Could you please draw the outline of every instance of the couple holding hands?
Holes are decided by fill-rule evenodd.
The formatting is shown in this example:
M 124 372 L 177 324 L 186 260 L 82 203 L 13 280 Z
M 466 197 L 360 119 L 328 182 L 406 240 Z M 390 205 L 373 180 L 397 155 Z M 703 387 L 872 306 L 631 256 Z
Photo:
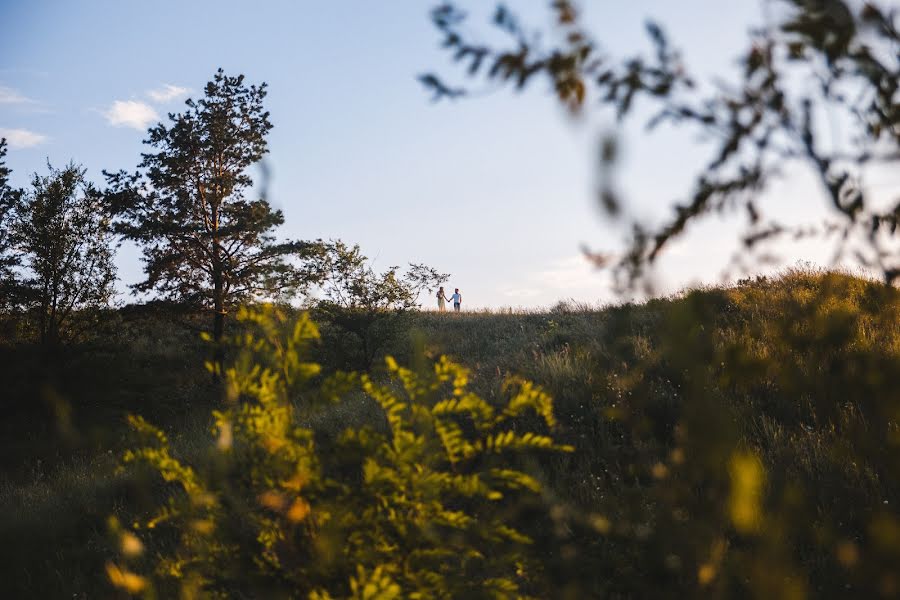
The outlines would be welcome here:
M 444 288 L 440 287 L 437 292 L 436 296 L 438 304 L 438 308 L 439 312 L 445 312 L 445 302 L 452 302 L 454 311 L 459 313 L 462 300 L 462 298 L 458 288 L 456 288 L 453 294 L 450 298 L 446 298 Z

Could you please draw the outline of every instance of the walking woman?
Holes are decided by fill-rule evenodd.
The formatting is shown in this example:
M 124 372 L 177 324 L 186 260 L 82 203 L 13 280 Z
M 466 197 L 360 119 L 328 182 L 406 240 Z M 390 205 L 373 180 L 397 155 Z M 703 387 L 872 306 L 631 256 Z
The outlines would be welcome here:
M 449 298 L 446 298 L 443 286 L 441 286 L 438 290 L 436 295 L 438 304 L 438 308 L 439 312 L 445 312 L 445 302 L 449 301 Z

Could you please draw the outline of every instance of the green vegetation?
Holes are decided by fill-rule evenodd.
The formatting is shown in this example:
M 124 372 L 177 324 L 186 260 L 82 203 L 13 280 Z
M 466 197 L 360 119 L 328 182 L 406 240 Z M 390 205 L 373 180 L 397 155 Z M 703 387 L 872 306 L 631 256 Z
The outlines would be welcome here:
M 283 218 L 248 175 L 267 153 L 266 87 L 218 71 L 198 99 L 150 130 L 138 172 L 107 174 L 108 189 L 98 193 L 75 165 L 34 178 L 31 191 L 12 188 L 0 139 L 0 371 L 4 387 L 0 492 L 0 592 L 7 597 L 357 598 L 684 597 L 900 597 L 900 292 L 892 285 L 900 274 L 892 244 L 900 217 L 897 201 L 876 202 L 863 182 L 866 168 L 897 164 L 898 14 L 868 3 L 785 1 L 775 20 L 753 34 L 736 90 L 698 87 L 658 24 L 647 24 L 655 56 L 611 59 L 584 28 L 573 2 L 552 1 L 557 29 L 548 50 L 502 5 L 492 21 L 515 42 L 513 51 L 470 43 L 464 13 L 446 2 L 431 13 L 444 45 L 470 76 L 524 88 L 538 75 L 547 77 L 558 97 L 574 113 L 584 110 L 592 94 L 621 120 L 648 101 L 657 123 L 689 124 L 711 141 L 712 155 L 670 220 L 650 227 L 633 220 L 611 183 L 618 152 L 612 135 L 602 142 L 599 199 L 609 217 L 629 219 L 629 246 L 619 258 L 594 254 L 623 287 L 649 288 L 655 258 L 692 223 L 712 212 L 744 211 L 748 217 L 739 254 L 752 258 L 759 242 L 812 232 L 762 218 L 759 194 L 788 165 L 811 168 L 838 218 L 820 231 L 838 234 L 837 256 L 850 251 L 884 279 L 879 283 L 846 274 L 802 271 L 601 309 L 561 304 L 546 313 L 419 313 L 418 295 L 449 277 L 421 263 L 377 273 L 358 247 L 338 241 L 276 241 Z M 135 288 L 155 295 L 147 304 L 111 309 L 113 232 L 142 246 L 146 279 Z M 824 141 L 817 123 L 832 113 L 849 126 L 849 144 Z M 439 97 L 466 95 L 429 73 L 419 79 Z M 290 300 L 309 311 L 263 303 Z
M 319 242 L 312 247 L 312 257 L 307 278 L 318 282 L 323 298 L 316 303 L 316 314 L 318 318 L 331 324 L 338 333 L 329 337 L 327 345 L 331 351 L 339 356 L 338 362 L 364 369 L 370 368 L 385 342 L 403 326 L 402 322 L 409 312 L 419 308 L 419 299 L 423 292 L 436 290 L 449 279 L 449 274 L 443 274 L 426 265 L 410 263 L 402 274 L 399 266 L 393 266 L 378 274 L 357 244 L 351 247 L 340 241 Z
M 518 430 L 527 414 L 536 414 L 547 428 L 555 425 L 550 397 L 525 382 L 509 382 L 510 398 L 496 409 L 467 389 L 467 371 L 446 360 L 437 361 L 430 373 L 413 373 L 388 358 L 389 379 L 380 384 L 368 376 L 337 373 L 310 389 L 309 384 L 321 371 L 320 365 L 304 361 L 308 342 L 318 338 L 318 331 L 306 315 L 287 323 L 281 310 L 242 311 L 237 319 L 255 325 L 232 341 L 242 350 L 235 366 L 224 369 L 226 408 L 214 412 L 216 441 L 197 468 L 176 459 L 165 435 L 138 416 L 128 421 L 147 440 L 142 448 L 126 451 L 125 462 L 148 465 L 166 482 L 178 484 L 162 507 L 149 517 L 137 515 L 136 529 L 157 546 L 148 565 L 154 584 L 117 563 L 106 567 L 112 582 L 126 591 L 142 592 L 146 586 L 165 596 L 209 594 L 324 598 L 358 596 L 360 590 L 375 589 L 379 597 L 514 597 L 533 568 L 523 550 L 532 542 L 515 520 L 522 495 L 540 492 L 540 483 L 523 471 L 509 467 L 507 455 L 533 451 L 567 451 L 544 434 Z M 304 424 L 331 404 L 362 393 L 379 406 L 382 420 L 335 431 L 317 431 Z M 114 522 L 125 564 L 137 562 L 145 552 L 139 538 Z M 172 549 L 172 534 L 179 536 Z
M 546 313 L 409 314 L 382 349 L 413 370 L 375 368 L 369 376 L 337 376 L 346 365 L 327 352 L 328 337 L 343 333 L 322 321 L 323 342 L 301 349 L 314 328 L 300 315 L 297 345 L 267 346 L 295 330 L 275 322 L 237 323 L 234 338 L 255 347 L 225 379 L 245 393 L 223 397 L 201 366 L 207 350 L 189 324 L 203 318 L 165 305 L 128 308 L 109 316 L 118 324 L 100 339 L 72 350 L 52 389 L 39 383 L 27 343 L 9 336 L 3 348 L 6 397 L 4 480 L 0 486 L 3 579 L 7 595 L 31 597 L 111 596 L 110 574 L 121 586 L 158 584 L 162 598 L 183 582 L 205 582 L 232 595 L 303 596 L 312 589 L 349 597 L 378 580 L 384 593 L 471 596 L 490 579 L 497 592 L 548 597 L 635 596 L 894 597 L 900 590 L 895 567 L 900 551 L 898 464 L 900 385 L 900 298 L 896 289 L 847 275 L 791 271 L 776 279 L 744 282 L 734 287 L 696 290 L 642 304 L 593 309 L 563 304 Z M 434 435 L 441 405 L 421 395 L 416 384 L 460 375 L 441 355 L 468 368 L 464 394 L 455 397 L 449 381 L 442 397 L 471 398 L 468 442 L 495 417 L 534 382 L 553 398 L 553 442 L 575 450 L 508 456 L 503 465 L 540 494 L 484 478 L 496 465 L 475 459 L 465 471 L 454 471 L 449 452 Z M 141 443 L 128 433 L 127 414 L 139 414 L 166 432 L 167 442 Z M 191 503 L 178 482 L 191 472 L 198 489 L 215 491 L 216 504 Z M 413 455 L 384 454 L 408 429 L 426 441 Z M 314 476 L 292 497 L 285 468 L 306 461 Z M 170 471 L 168 484 L 144 469 L 116 471 L 120 455 Z M 516 436 L 548 427 L 544 417 L 517 416 Z M 317 510 L 340 517 L 343 529 L 310 528 Z M 274 432 L 297 451 L 290 457 L 264 450 Z M 490 523 L 500 523 L 524 537 L 504 542 L 490 536 Z M 459 511 L 473 520 L 434 528 L 443 511 Z M 184 524 L 206 520 L 213 513 L 216 533 L 207 538 Z M 462 479 L 440 488 L 448 474 L 473 476 L 470 496 L 460 497 Z M 173 557 L 184 562 L 184 579 L 166 579 L 157 566 L 174 567 Z M 465 572 L 464 553 L 480 552 L 490 563 Z M 425 513 L 400 510 L 401 501 L 433 499 Z M 171 522 L 145 530 L 161 506 L 173 512 Z M 400 567 L 412 555 L 425 557 L 416 571 Z M 269 547 L 262 530 L 291 542 Z M 451 548 L 456 561 L 428 562 Z M 255 363 L 273 370 L 271 380 L 250 367 Z M 487 489 L 501 492 L 508 504 L 497 505 Z M 409 464 L 426 465 L 426 471 L 404 469 Z
M 20 195 L 11 212 L 9 221 L 10 235 L 26 274 L 18 280 L 18 301 L 23 309 L 34 311 L 40 342 L 48 350 L 56 350 L 63 344 L 84 336 L 97 327 L 97 313 L 108 306 L 113 296 L 116 271 L 113 261 L 113 238 L 109 222 L 105 215 L 101 194 L 87 180 L 85 170 L 72 163 L 62 170 L 50 168 L 47 176 L 34 175 L 30 190 Z

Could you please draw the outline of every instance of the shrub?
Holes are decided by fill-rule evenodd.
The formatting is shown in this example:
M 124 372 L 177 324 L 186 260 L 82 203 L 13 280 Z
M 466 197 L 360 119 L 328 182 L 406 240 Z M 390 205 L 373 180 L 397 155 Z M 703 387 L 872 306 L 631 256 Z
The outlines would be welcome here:
M 128 421 L 145 442 L 124 455 L 126 465 L 145 468 L 166 483 L 164 502 L 153 513 L 138 515 L 130 528 L 111 520 L 121 557 L 106 567 L 110 583 L 125 592 L 190 597 L 248 596 L 388 598 L 511 597 L 543 589 L 542 573 L 527 532 L 527 507 L 540 506 L 541 482 L 516 464 L 522 454 L 570 451 L 570 447 L 555 443 L 549 433 L 555 424 L 550 396 L 526 381 L 508 380 L 505 400 L 494 406 L 469 390 L 467 370 L 442 357 L 427 371 L 416 373 L 388 358 L 385 382 L 364 374 L 340 373 L 321 380 L 319 366 L 308 360 L 308 344 L 318 336 L 317 328 L 304 313 L 291 324 L 282 312 L 272 309 L 241 311 L 238 318 L 252 326 L 229 342 L 240 350 L 232 366 L 207 365 L 222 375 L 226 389 L 224 409 L 214 412 L 214 431 L 206 455 L 190 464 L 176 456 L 165 434 L 136 415 Z M 340 432 L 316 431 L 303 423 L 332 404 L 363 395 L 380 406 L 383 424 L 347 428 Z M 538 416 L 542 430 L 530 432 L 522 425 Z

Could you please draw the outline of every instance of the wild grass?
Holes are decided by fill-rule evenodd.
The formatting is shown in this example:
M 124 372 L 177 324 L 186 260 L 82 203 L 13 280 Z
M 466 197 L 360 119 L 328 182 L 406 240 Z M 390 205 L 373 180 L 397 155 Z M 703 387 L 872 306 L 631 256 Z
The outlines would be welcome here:
M 595 308 L 563 304 L 544 312 L 415 313 L 382 332 L 377 359 L 389 354 L 410 365 L 445 354 L 471 368 L 471 388 L 487 400 L 499 398 L 503 379 L 511 373 L 539 383 L 554 397 L 562 441 L 577 451 L 538 463 L 557 525 L 546 533 L 547 569 L 573 597 L 800 595 L 813 597 L 892 596 L 900 592 L 893 566 L 900 555 L 900 458 L 900 301 L 898 291 L 850 274 L 795 270 L 723 288 L 696 289 L 644 303 Z M 168 429 L 178 452 L 187 457 L 200 452 L 220 396 L 201 367 L 205 350 L 193 331 L 177 325 L 165 311 L 121 311 L 114 333 L 72 353 L 49 392 L 24 342 L 7 343 L 2 370 L 6 384 L 3 471 L 0 481 L 0 547 L 5 596 L 14 597 L 109 597 L 102 566 L 111 554 L 104 521 L 110 514 L 139 507 L 132 481 L 112 472 L 116 456 L 129 442 L 123 423 L 125 413 L 138 412 Z M 326 436 L 379 419 L 370 400 L 362 396 L 339 407 L 307 415 L 308 426 Z M 325 336 L 321 350 L 327 371 L 346 367 Z M 70 425 L 60 424 L 61 404 L 72 414 Z M 740 497 L 741 481 L 748 481 L 747 497 Z

